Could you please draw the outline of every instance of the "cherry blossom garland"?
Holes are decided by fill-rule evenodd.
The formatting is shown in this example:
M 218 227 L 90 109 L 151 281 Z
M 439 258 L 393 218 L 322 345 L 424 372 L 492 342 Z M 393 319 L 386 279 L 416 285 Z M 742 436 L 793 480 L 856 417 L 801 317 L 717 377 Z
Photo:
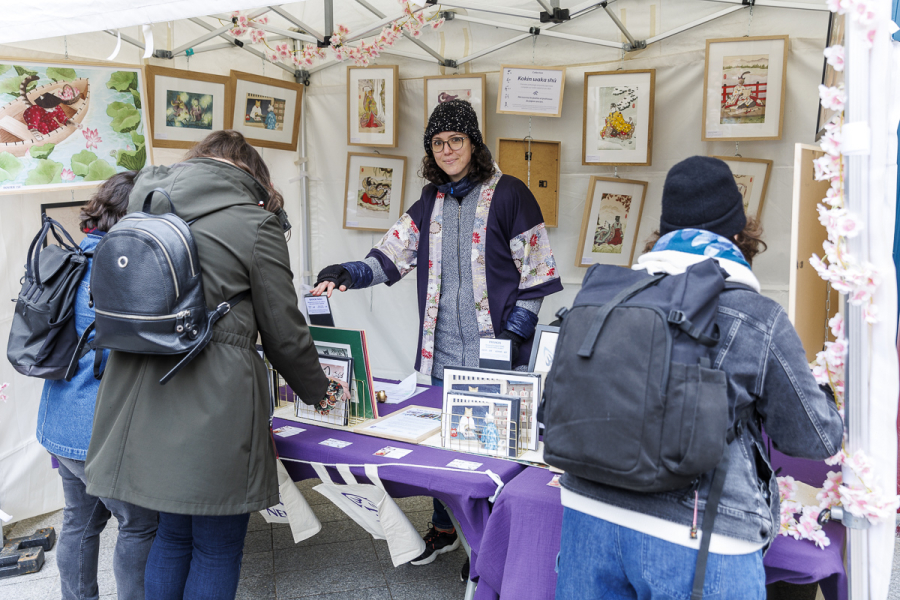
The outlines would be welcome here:
M 0 401 L 5 402 L 8 400 L 8 396 L 2 392 L 9 386 L 9 383 L 3 382 L 5 383 L 0 384 Z

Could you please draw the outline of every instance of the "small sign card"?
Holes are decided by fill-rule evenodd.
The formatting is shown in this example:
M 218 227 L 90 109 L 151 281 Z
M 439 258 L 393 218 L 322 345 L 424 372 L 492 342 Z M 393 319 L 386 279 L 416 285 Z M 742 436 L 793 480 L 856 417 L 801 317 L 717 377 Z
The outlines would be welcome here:
M 352 444 L 351 442 L 329 438 L 318 444 L 336 448 L 343 448 Z
M 322 326 L 334 327 L 335 324 L 331 310 L 329 300 L 327 296 L 316 296 L 306 295 L 304 299 L 306 306 L 310 324 Z
M 387 458 L 398 459 L 402 458 L 412 452 L 412 450 L 408 449 L 397 448 L 388 446 L 381 449 L 374 453 L 374 456 L 382 456 Z
M 476 462 L 463 460 L 459 459 L 455 459 L 446 465 L 447 467 L 468 470 L 473 471 L 478 469 L 483 463 Z
M 561 115 L 565 76 L 565 68 L 542 67 L 538 68 L 532 67 L 502 66 L 497 109 L 497 114 L 532 115 L 554 117 L 560 117 Z
M 273 434 L 279 437 L 285 438 L 293 436 L 305 431 L 305 429 L 291 426 L 283 426 L 273 430 Z
M 511 341 L 506 339 L 498 339 L 480 338 L 479 368 L 485 369 L 511 370 L 512 366 L 511 361 Z

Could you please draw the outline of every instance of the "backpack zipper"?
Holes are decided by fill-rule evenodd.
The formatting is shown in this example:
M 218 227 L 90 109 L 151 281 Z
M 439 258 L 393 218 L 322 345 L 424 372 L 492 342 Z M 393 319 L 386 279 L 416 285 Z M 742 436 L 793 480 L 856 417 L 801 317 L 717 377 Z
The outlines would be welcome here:
M 175 289 L 175 296 L 177 300 L 180 295 L 175 270 L 173 264 L 169 255 L 161 241 L 154 235 L 144 230 L 133 228 L 132 231 L 141 233 L 153 239 L 157 244 L 167 260 Z
M 151 219 L 136 217 L 131 217 L 131 221 L 145 221 L 154 220 L 163 222 L 172 228 L 181 239 L 188 253 L 192 277 L 197 275 L 196 274 L 193 263 L 193 256 L 189 245 L 184 236 L 176 226 L 170 222 L 163 219 Z
M 191 311 L 187 310 L 173 314 L 157 316 L 151 316 L 129 315 L 95 309 L 95 313 L 105 316 L 129 320 L 150 321 L 160 321 L 172 319 L 179 319 L 190 315 Z

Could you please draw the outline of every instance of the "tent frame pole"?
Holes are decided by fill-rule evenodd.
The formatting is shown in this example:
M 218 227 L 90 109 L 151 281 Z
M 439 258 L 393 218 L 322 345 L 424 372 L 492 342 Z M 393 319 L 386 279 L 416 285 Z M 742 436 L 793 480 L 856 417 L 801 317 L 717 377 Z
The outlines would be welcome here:
M 264 53 L 244 45 L 240 46 L 234 45 L 247 52 L 265 60 L 268 60 Z M 210 31 L 217 29 L 198 18 L 191 18 L 188 20 Z M 271 63 L 294 76 L 297 74 L 295 70 L 279 62 Z M 227 40 L 229 39 L 226 33 L 218 33 L 219 37 L 222 37 Z
M 554 37 L 567 40 L 621 49 L 623 45 L 622 43 L 585 37 L 576 35 L 553 32 L 548 32 L 549 26 L 541 28 L 519 25 L 456 14 L 452 19 L 468 22 L 528 33 L 528 38 L 535 34 L 545 35 L 548 37 Z M 459 60 L 456 64 L 461 64 Z
M 310 27 L 280 6 L 274 5 L 268 8 L 303 31 L 312 36 L 319 42 L 325 42 L 325 37 L 314 29 Z
M 647 39 L 645 42 L 648 46 L 653 43 L 657 42 L 690 29 L 707 23 L 727 15 L 747 8 L 747 4 L 728 8 L 692 22 L 678 27 L 672 30 Z
M 420 40 L 413 37 L 405 30 L 401 32 L 406 38 L 424 50 L 438 61 L 442 66 L 446 66 L 446 61 L 445 57 Z M 356 0 L 356 2 L 380 18 L 384 18 L 385 14 L 365 0 Z M 397 55 L 424 60 L 428 60 L 414 55 L 399 54 Z M 397 52 L 389 52 L 385 49 L 380 52 L 397 54 Z
M 747 4 L 742 0 L 703 0 L 709 2 L 715 2 L 733 4 L 738 4 L 744 6 L 753 5 L 759 7 L 765 7 L 819 11 L 831 11 L 824 3 L 818 4 L 798 2 L 794 2 L 783 0 L 752 0 L 751 4 Z
M 318 43 L 318 39 L 313 36 L 295 32 L 272 26 L 265 24 L 251 23 L 251 27 L 261 30 L 277 34 L 289 38 L 300 41 L 312 43 Z

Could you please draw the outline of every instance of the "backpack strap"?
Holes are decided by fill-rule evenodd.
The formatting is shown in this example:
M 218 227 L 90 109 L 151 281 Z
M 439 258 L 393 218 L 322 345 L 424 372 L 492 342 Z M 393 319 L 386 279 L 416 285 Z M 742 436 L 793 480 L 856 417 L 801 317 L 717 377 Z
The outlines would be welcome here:
M 609 302 L 602 307 L 591 326 L 577 355 L 583 358 L 590 358 L 593 353 L 594 347 L 607 318 L 613 309 L 620 304 L 641 291 L 659 282 L 666 274 L 658 274 L 653 276 L 643 279 L 622 290 Z
M 719 336 L 718 325 L 715 325 L 713 336 L 707 336 L 688 319 L 682 311 L 673 309 L 666 318 L 669 324 L 676 325 L 682 331 L 702 345 L 709 347 L 717 346 L 719 340 Z
M 715 470 L 706 504 L 701 528 L 702 532 L 702 537 L 697 559 L 691 595 L 691 600 L 703 600 L 703 586 L 714 524 L 717 513 L 717 509 L 723 490 L 728 468 L 729 458 L 728 446 L 734 438 L 734 430 L 730 428 L 725 451 L 721 460 Z
M 151 207 L 152 197 L 154 193 L 158 192 L 163 194 L 167 200 L 169 204 L 171 213 L 176 214 L 175 210 L 174 205 L 169 194 L 164 189 L 157 187 L 150 191 L 145 198 L 142 208 L 142 212 L 152 214 L 150 211 Z
M 66 382 L 71 381 L 78 367 L 78 363 L 83 356 L 91 349 L 88 344 L 88 337 L 95 327 L 96 321 L 92 321 L 90 325 L 85 330 L 81 336 L 71 359 L 64 378 Z M 97 366 L 95 363 L 95 378 L 97 374 Z

